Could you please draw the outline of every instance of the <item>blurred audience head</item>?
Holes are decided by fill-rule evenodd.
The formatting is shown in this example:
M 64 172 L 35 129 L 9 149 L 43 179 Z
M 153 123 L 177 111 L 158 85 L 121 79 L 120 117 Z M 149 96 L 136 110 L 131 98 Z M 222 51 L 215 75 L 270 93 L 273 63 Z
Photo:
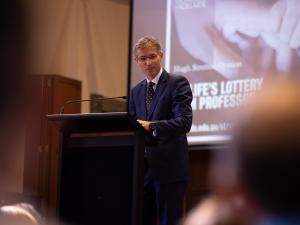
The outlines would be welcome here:
M 19 133 L 22 125 L 23 111 L 24 84 L 25 76 L 25 53 L 26 45 L 25 22 L 25 18 L 22 1 L 20 0 L 10 0 L 1 2 L 0 12 L 0 23 L 1 27 L 0 34 L 0 70 L 1 74 L 0 79 L 0 121 L 2 129 L 0 131 L 0 191 L 4 190 L 11 178 L 9 174 L 14 168 L 15 158 L 21 142 Z
M 22 2 L 19 0 L 9 0 L 1 3 L 0 12 L 1 35 L 0 44 L 0 68 L 1 74 L 0 79 L 0 114 L 10 112 L 10 107 L 21 95 L 22 88 L 22 84 L 24 80 L 25 52 L 26 43 L 25 26 L 25 19 L 24 12 L 22 6 Z
M 207 197 L 202 201 L 191 211 L 187 215 L 182 221 L 182 225 L 246 225 L 250 224 L 248 217 L 243 211 L 244 206 L 242 201 L 237 197 L 232 198 L 228 198 L 224 196 L 218 195 L 212 195 Z
M 9 205 L 8 205 L 0 207 L 0 225 L 42 225 L 43 223 L 41 218 L 37 211 L 30 205 L 25 203 L 19 203 L 21 204 Z
M 296 214 L 300 213 L 300 172 L 300 88 L 299 81 L 285 80 L 277 80 L 268 83 L 264 88 L 248 105 L 246 109 L 242 111 L 241 119 L 235 128 L 234 143 L 236 152 L 237 166 L 237 173 L 238 179 L 251 199 L 254 199 L 257 204 L 265 211 L 269 213 L 292 214 Z
M 237 110 L 238 116 L 233 125 L 233 137 L 232 146 L 216 150 L 213 159 L 210 172 L 210 183 L 214 195 L 207 198 L 191 211 L 183 221 L 183 225 L 236 225 L 255 224 L 270 215 L 276 216 L 292 216 L 288 218 L 299 218 L 300 214 L 300 138 L 300 86 L 299 81 L 278 79 L 266 82 L 263 89 L 243 107 Z

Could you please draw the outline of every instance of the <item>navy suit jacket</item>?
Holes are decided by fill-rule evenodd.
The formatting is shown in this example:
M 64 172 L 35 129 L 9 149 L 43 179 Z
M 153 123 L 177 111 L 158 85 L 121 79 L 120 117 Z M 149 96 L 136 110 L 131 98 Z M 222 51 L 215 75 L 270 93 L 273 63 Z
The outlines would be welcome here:
M 191 109 L 192 93 L 189 83 L 185 77 L 170 74 L 166 71 L 164 69 L 157 85 L 148 116 L 146 114 L 146 104 L 145 102 L 147 85 L 147 81 L 144 80 L 137 84 L 131 91 L 129 101 L 129 112 L 135 119 L 146 120 L 155 122 L 156 133 L 156 137 L 158 141 L 158 145 L 151 147 L 147 147 L 149 168 L 155 180 L 164 183 L 187 180 L 189 167 L 188 148 L 186 133 L 190 130 L 192 123 L 192 107 Z

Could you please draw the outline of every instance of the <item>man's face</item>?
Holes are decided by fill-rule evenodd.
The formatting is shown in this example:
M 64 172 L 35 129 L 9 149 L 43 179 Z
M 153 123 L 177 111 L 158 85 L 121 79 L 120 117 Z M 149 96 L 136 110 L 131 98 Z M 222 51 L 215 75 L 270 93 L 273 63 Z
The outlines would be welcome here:
M 154 47 L 150 47 L 148 48 L 142 49 L 138 49 L 136 53 L 136 57 L 135 59 L 137 63 L 142 71 L 147 77 L 150 80 L 154 79 L 155 77 L 159 72 L 161 68 L 161 63 L 163 55 L 163 53 L 161 52 L 157 52 L 156 48 Z

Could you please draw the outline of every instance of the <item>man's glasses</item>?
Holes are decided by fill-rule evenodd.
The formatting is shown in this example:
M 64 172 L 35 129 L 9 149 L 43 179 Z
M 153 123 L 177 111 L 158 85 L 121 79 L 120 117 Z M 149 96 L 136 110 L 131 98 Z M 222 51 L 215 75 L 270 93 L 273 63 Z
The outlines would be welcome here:
M 147 61 L 148 60 L 152 61 L 156 59 L 158 55 L 156 54 L 150 54 L 152 55 L 144 56 L 137 57 L 138 62 L 143 63 Z

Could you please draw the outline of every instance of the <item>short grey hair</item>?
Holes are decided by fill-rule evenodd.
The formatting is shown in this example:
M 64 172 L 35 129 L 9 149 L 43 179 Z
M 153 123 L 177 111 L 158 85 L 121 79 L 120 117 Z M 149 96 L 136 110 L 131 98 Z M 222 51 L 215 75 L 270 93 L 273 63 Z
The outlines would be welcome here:
M 137 42 L 134 47 L 134 56 L 137 57 L 137 51 L 140 49 L 144 49 L 152 47 L 155 47 L 158 53 L 162 52 L 161 47 L 160 41 L 156 38 L 152 36 L 145 36 L 141 38 L 137 41 Z

